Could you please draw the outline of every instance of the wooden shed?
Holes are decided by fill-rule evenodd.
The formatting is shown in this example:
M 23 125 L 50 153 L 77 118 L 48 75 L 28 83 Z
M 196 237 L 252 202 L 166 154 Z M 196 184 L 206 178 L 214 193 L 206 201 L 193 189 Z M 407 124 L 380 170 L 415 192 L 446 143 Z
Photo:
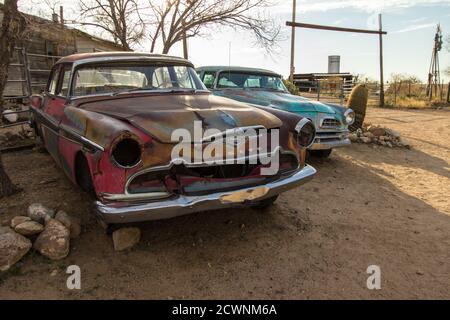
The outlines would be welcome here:
M 75 53 L 110 51 L 123 51 L 123 47 L 111 41 L 105 40 L 77 29 L 68 27 L 60 22 L 45 19 L 35 16 L 23 13 L 27 23 L 27 28 L 23 40 L 16 44 L 16 49 L 9 68 L 9 73 L 8 82 L 4 94 L 5 97 L 16 98 L 23 98 L 28 96 L 32 93 L 39 93 L 45 86 L 52 65 L 61 57 Z M 3 4 L 0 4 L 0 27 L 3 17 Z

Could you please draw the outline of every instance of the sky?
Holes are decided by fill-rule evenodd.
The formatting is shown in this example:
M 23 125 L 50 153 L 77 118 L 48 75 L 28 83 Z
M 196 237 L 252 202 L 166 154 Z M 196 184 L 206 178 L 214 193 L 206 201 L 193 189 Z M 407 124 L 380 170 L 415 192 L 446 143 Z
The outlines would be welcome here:
M 440 23 L 445 37 L 450 36 L 450 0 L 297 0 L 297 21 L 302 22 L 352 28 L 378 29 L 378 13 L 383 15 L 383 29 L 389 33 L 384 38 L 384 50 L 385 77 L 388 81 L 392 73 L 404 73 L 416 76 L 426 82 L 437 24 Z M 290 28 L 284 25 L 286 21 L 291 20 L 292 12 L 292 0 L 273 0 L 277 3 L 265 13 L 282 26 L 282 39 L 276 54 L 269 55 L 255 44 L 251 32 L 229 29 L 213 30 L 207 38 L 195 38 L 189 40 L 189 58 L 196 66 L 213 65 L 233 65 L 263 68 L 273 70 L 285 76 L 289 75 L 290 55 Z M 360 34 L 304 29 L 297 29 L 295 63 L 296 73 L 327 72 L 329 55 L 341 55 L 341 71 L 362 75 L 375 80 L 379 79 L 379 40 L 377 35 Z M 450 67 L 450 53 L 445 46 L 440 55 L 441 70 Z M 64 6 L 67 14 L 76 9 L 76 0 L 58 0 Z M 30 10 L 30 0 L 19 0 L 19 6 L 23 9 Z M 182 55 L 181 45 L 175 45 L 171 51 L 171 55 Z M 39 2 L 32 4 L 32 10 L 46 9 L 46 5 Z M 145 42 L 138 50 L 148 50 L 148 46 Z M 442 76 L 446 81 L 450 80 L 443 72 Z

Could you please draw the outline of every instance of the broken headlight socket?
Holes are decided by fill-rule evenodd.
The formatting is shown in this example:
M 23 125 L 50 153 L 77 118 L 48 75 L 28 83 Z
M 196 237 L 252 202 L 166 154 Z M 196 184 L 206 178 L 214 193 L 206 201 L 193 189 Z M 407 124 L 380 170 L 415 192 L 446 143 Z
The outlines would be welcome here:
M 119 167 L 128 169 L 137 166 L 141 161 L 142 152 L 140 143 L 135 139 L 131 137 L 124 137 L 116 143 L 114 145 L 112 148 L 111 155 L 112 162 Z

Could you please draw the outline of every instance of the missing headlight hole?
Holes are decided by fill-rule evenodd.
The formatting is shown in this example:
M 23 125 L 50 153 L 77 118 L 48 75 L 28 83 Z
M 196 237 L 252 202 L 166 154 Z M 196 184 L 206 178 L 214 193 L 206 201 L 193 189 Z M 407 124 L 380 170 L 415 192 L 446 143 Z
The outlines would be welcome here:
M 134 167 L 140 162 L 141 158 L 141 147 L 139 143 L 134 139 L 126 138 L 117 143 L 112 152 L 112 159 L 120 166 L 127 168 Z

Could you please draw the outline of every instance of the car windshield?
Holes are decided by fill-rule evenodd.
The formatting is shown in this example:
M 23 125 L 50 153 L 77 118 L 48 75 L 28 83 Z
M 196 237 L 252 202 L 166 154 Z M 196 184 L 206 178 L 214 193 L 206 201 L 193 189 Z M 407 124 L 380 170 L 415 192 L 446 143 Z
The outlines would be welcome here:
M 131 92 L 140 90 L 157 91 L 178 91 L 207 90 L 204 86 L 193 69 L 191 67 L 179 65 L 164 65 L 158 64 L 152 65 L 132 64 L 125 65 L 115 64 L 109 65 L 83 66 L 77 69 L 74 75 L 72 96 L 82 96 L 100 94 L 118 94 L 122 92 Z
M 219 76 L 217 87 L 220 88 L 228 88 L 255 89 L 270 90 L 281 91 L 286 92 L 287 90 L 280 76 L 260 74 L 256 74 L 240 72 L 221 72 Z

